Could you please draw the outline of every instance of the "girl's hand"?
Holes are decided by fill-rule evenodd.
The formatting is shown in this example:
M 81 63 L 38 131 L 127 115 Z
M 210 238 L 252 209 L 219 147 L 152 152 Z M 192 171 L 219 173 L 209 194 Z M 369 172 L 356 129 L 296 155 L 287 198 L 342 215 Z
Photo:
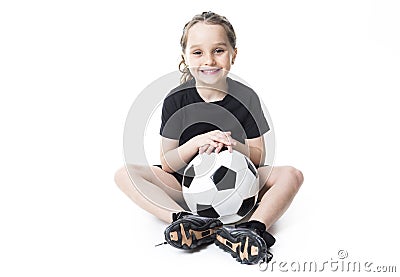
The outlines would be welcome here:
M 205 153 L 210 154 L 215 150 L 215 153 L 219 153 L 224 146 L 224 144 L 219 142 L 217 147 L 214 147 L 210 145 L 205 145 L 199 148 L 199 154 Z
M 199 154 L 206 152 L 207 154 L 211 154 L 215 149 L 215 153 L 219 153 L 224 146 L 227 146 L 229 152 L 232 152 L 233 150 L 232 146 L 236 145 L 236 141 L 231 137 L 231 133 L 230 131 L 224 132 L 217 130 L 216 130 L 197 136 L 196 142 L 197 142 L 196 146 L 198 146 L 198 150 Z M 205 142 L 207 143 L 203 144 L 201 144 Z

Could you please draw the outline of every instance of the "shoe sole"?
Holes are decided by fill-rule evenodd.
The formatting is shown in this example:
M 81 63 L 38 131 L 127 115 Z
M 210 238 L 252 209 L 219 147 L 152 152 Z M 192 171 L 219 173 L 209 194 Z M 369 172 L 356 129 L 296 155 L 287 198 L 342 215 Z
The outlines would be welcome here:
M 253 264 L 257 263 L 264 258 L 267 252 L 267 247 L 265 243 L 259 236 L 248 231 L 235 231 L 235 234 L 230 233 L 226 228 L 222 228 L 217 231 L 215 243 L 218 247 L 231 254 L 231 256 L 239 262 L 243 264 Z
M 208 222 L 208 224 L 199 227 L 198 223 L 189 219 L 183 219 L 173 223 L 165 229 L 165 238 L 168 243 L 173 246 L 180 249 L 193 249 L 203 244 L 214 243 L 216 230 L 222 227 L 222 222 L 217 219 L 213 221 Z

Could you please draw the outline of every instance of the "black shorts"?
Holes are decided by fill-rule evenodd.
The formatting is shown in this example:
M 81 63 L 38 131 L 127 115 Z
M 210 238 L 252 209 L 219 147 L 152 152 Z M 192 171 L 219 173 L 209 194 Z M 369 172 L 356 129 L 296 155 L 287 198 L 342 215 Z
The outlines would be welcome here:
M 171 173 L 167 172 L 168 173 L 172 175 L 173 175 L 180 185 L 182 185 L 183 175 L 177 172 L 175 172 Z M 160 165 L 153 165 L 156 166 L 162 169 L 162 166 Z

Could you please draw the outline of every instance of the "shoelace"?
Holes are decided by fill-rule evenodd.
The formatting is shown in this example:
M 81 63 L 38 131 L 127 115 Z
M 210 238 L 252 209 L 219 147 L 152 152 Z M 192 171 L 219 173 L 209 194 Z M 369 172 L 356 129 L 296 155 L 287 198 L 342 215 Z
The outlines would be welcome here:
M 168 244 L 167 241 L 164 241 L 164 242 L 156 244 L 155 247 L 157 247 L 163 245 Z

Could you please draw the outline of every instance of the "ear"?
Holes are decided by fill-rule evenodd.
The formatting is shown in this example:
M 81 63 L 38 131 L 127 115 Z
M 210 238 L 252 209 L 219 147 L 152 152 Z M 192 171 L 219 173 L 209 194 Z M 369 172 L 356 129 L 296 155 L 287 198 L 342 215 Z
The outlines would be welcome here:
M 234 52 L 232 56 L 232 59 L 231 64 L 233 65 L 235 61 L 237 54 L 237 47 L 236 49 L 235 47 Z

